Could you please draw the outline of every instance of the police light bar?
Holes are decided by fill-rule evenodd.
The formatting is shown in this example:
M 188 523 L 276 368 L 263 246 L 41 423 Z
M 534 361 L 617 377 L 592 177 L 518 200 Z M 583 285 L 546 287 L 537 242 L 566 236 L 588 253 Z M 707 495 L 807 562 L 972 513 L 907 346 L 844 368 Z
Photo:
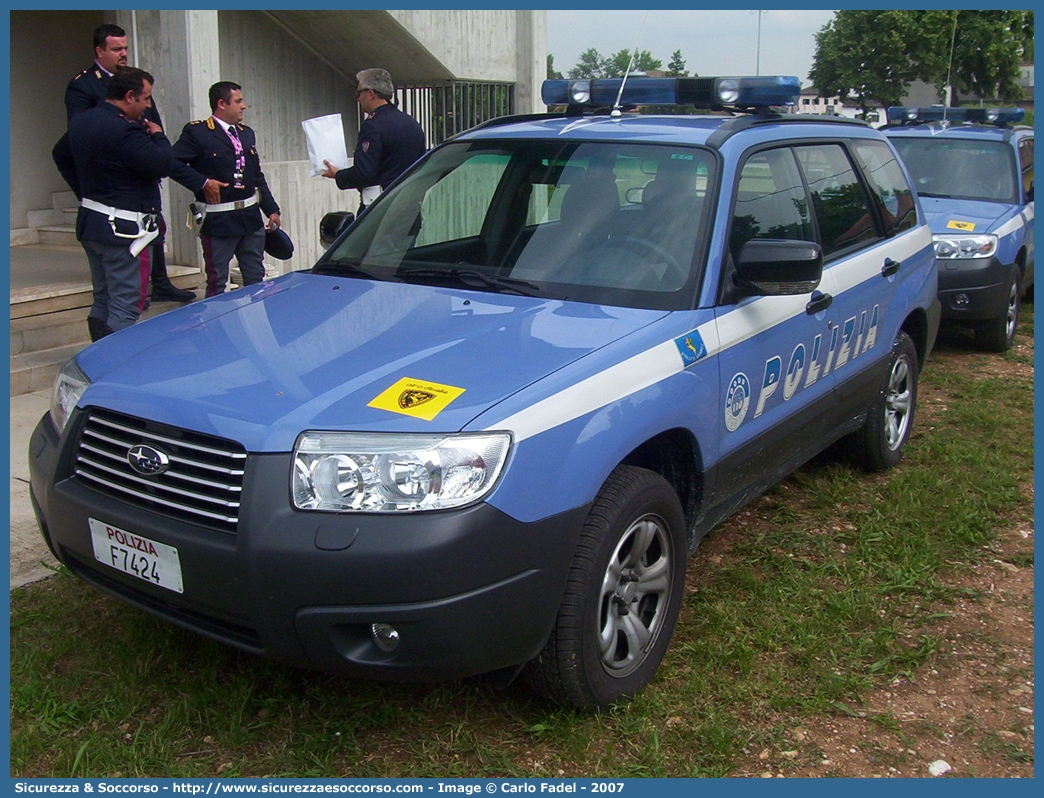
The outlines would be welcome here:
M 620 105 L 693 105 L 704 109 L 726 108 L 752 108 L 796 104 L 800 94 L 800 82 L 796 76 L 763 76 L 757 77 L 658 78 L 637 77 L 602 79 L 546 80 L 542 86 L 541 98 L 546 105 L 597 106 L 614 106 L 619 96 Z
M 1001 125 L 1012 124 L 1022 121 L 1025 115 L 1024 108 L 945 108 L 941 106 L 919 107 L 909 107 L 893 106 L 888 108 L 887 117 L 889 122 L 898 123 L 912 123 L 942 121 L 957 123 L 979 123 Z

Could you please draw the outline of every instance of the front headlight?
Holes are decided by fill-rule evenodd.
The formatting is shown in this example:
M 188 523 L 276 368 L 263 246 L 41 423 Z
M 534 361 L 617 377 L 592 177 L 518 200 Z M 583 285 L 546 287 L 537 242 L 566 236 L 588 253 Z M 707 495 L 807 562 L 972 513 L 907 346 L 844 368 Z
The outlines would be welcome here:
M 997 236 L 988 234 L 980 235 L 935 235 L 933 238 L 937 259 L 978 259 L 992 257 L 997 249 L 998 240 Z
M 56 376 L 52 388 L 49 411 L 52 422 L 61 435 L 72 411 L 79 399 L 90 384 L 89 378 L 79 368 L 74 357 L 64 365 Z
M 508 454 L 511 439 L 509 433 L 489 433 L 446 435 L 413 435 L 308 431 L 300 436 L 294 450 L 292 484 L 293 505 L 298 509 L 337 512 L 401 512 L 434 510 L 458 507 L 478 500 L 488 493 L 496 481 Z

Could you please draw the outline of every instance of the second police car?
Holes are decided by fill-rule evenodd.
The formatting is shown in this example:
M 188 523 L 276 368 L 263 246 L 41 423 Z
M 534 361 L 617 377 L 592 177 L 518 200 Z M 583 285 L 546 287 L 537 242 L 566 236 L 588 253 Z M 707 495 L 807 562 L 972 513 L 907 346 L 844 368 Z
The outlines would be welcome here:
M 936 106 L 925 108 L 889 107 L 887 134 L 909 169 L 936 245 L 943 319 L 974 328 L 978 346 L 989 351 L 1005 351 L 1013 345 L 1022 295 L 1032 291 L 1034 272 L 1033 128 L 1015 125 L 1025 116 L 1022 109 L 974 108 L 946 108 Z
M 32 496 L 45 541 L 72 573 L 138 607 L 233 646 L 294 665 L 385 679 L 453 678 L 494 671 L 507 680 L 521 672 L 540 693 L 585 710 L 629 699 L 651 680 L 668 645 L 682 603 L 686 560 L 710 528 L 829 445 L 845 437 L 868 469 L 897 465 L 914 421 L 918 375 L 934 343 L 939 317 L 933 241 L 903 169 L 886 137 L 861 123 L 769 113 L 799 95 L 796 78 L 629 80 L 621 102 L 750 110 L 736 116 L 585 113 L 583 108 L 614 103 L 621 81 L 548 82 L 542 97 L 568 112 L 499 119 L 436 147 L 361 215 L 312 268 L 164 314 L 90 346 L 64 368 L 30 446 Z

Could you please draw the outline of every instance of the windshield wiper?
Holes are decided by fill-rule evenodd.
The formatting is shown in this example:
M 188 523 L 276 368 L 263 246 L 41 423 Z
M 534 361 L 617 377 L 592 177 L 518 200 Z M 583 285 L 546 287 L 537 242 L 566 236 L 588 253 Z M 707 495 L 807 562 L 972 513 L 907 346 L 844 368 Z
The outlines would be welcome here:
M 405 266 L 399 269 L 396 276 L 404 280 L 449 280 L 458 282 L 468 288 L 480 287 L 500 292 L 512 292 L 525 296 L 540 296 L 540 288 L 535 284 L 519 279 L 487 274 L 467 264 L 442 268 L 430 266 Z
M 359 260 L 339 259 L 331 259 L 315 265 L 312 270 L 312 273 L 328 275 L 348 275 L 377 280 L 381 280 L 382 278 L 361 267 Z

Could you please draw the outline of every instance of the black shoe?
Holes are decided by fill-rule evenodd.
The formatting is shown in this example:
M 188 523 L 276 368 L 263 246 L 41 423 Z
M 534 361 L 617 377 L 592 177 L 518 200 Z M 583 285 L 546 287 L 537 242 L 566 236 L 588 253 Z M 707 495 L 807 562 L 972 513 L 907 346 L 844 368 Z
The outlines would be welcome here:
M 183 303 L 187 303 L 195 300 L 196 296 L 193 291 L 178 288 L 171 283 L 159 286 L 153 285 L 151 296 L 152 301 L 162 302 L 169 301 Z
M 104 334 L 104 330 L 107 326 L 104 320 L 92 316 L 88 316 L 87 321 L 88 328 L 91 342 L 94 342 L 100 339 Z

